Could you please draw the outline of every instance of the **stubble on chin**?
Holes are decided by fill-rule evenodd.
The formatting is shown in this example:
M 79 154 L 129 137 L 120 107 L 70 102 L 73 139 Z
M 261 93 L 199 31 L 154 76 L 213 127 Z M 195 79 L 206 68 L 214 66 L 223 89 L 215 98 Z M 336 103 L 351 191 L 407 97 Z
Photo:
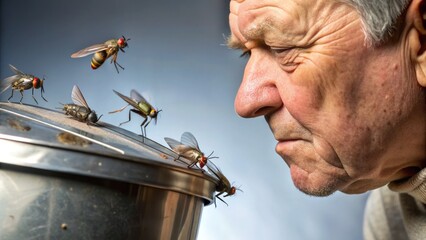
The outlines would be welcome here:
M 309 173 L 303 169 L 293 166 L 291 168 L 291 176 L 294 184 L 297 189 L 306 194 L 311 196 L 324 197 L 329 196 L 337 191 L 340 182 L 337 178 L 333 178 L 330 176 L 323 177 L 317 175 L 323 175 L 321 174 L 313 173 Z

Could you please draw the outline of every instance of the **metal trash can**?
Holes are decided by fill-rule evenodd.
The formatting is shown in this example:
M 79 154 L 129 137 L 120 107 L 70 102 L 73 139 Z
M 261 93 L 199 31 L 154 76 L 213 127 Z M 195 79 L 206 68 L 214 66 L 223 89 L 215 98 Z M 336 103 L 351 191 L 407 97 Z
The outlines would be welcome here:
M 169 149 L 149 139 L 100 121 L 100 126 L 91 126 L 71 118 L 60 112 L 34 106 L 0 102 L 0 240 L 52 239 L 196 239 L 203 207 L 212 203 L 217 183 L 216 179 L 200 170 L 188 169 L 186 164 L 174 160 L 178 156 Z

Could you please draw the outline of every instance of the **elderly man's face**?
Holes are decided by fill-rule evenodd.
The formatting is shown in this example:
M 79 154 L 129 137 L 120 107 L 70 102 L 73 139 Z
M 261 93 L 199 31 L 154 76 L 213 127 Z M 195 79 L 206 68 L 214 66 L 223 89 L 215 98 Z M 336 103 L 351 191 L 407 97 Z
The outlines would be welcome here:
M 339 190 L 350 193 L 360 193 L 383 185 L 390 181 L 409 176 L 417 164 L 401 162 L 400 158 L 408 154 L 404 149 L 409 147 L 410 137 L 398 131 L 409 125 L 421 94 L 420 87 L 412 80 L 415 73 L 410 67 L 409 53 L 405 45 L 400 43 L 376 48 L 369 47 L 365 42 L 360 17 L 354 9 L 346 5 L 324 0 L 268 0 L 264 1 L 247 0 L 245 1 L 231 1 L 229 18 L 231 34 L 229 45 L 239 48 L 250 53 L 241 85 L 236 97 L 235 106 L 237 113 L 244 117 L 254 117 L 264 115 L 277 141 L 276 151 L 290 167 L 291 176 L 296 187 L 308 194 L 325 196 Z M 419 129 L 421 135 L 426 129 Z

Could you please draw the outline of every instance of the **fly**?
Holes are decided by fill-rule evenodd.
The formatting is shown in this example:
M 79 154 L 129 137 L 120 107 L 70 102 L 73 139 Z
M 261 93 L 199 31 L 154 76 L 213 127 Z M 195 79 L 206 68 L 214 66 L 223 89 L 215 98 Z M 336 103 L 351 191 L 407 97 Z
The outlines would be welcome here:
M 132 112 L 137 114 L 144 118 L 144 121 L 140 124 L 141 128 L 142 136 L 146 137 L 146 128 L 153 118 L 156 125 L 158 113 L 163 110 L 158 110 L 153 107 L 143 96 L 136 91 L 137 90 L 132 89 L 130 93 L 130 98 L 114 90 L 113 91 L 121 98 L 129 104 L 117 110 L 108 113 L 114 113 L 123 111 L 127 106 L 131 105 L 134 108 L 129 110 L 129 117 L 128 121 L 120 123 L 120 126 L 130 121 L 131 121 L 131 114 Z M 149 122 L 148 120 L 149 117 Z
M 102 115 L 98 118 L 96 113 L 89 107 L 85 99 L 78 86 L 74 85 L 71 96 L 73 103 L 71 104 L 64 104 L 63 107 L 63 111 L 64 109 L 66 115 L 70 115 L 71 116 L 79 121 L 94 125 L 98 122 Z
M 110 57 L 112 57 L 111 61 L 114 65 L 119 74 L 118 66 L 123 70 L 125 69 L 117 62 L 118 51 L 126 52 L 122 49 L 129 46 L 127 42 L 131 39 L 127 39 L 123 36 L 118 39 L 112 39 L 107 41 L 103 43 L 93 45 L 76 52 L 71 55 L 71 58 L 77 58 L 84 57 L 91 54 L 94 54 L 91 61 L 91 66 L 94 70 L 98 68 Z
M 32 96 L 37 105 L 38 103 L 34 96 L 34 89 L 38 89 L 41 88 L 41 97 L 47 102 L 43 95 L 44 89 L 43 85 L 44 79 L 41 79 L 33 75 L 24 73 L 13 66 L 13 65 L 9 64 L 10 69 L 16 74 L 6 78 L 0 84 L 0 95 L 12 86 L 12 91 L 11 95 L 8 99 L 8 102 L 12 98 L 15 90 L 19 90 L 21 97 L 19 103 L 22 104 L 23 95 L 23 91 L 26 90 L 32 89 Z
M 166 142 L 170 147 L 174 151 L 179 154 L 179 157 L 182 156 L 186 158 L 192 162 L 188 167 L 192 167 L 198 163 L 200 168 L 202 168 L 207 164 L 208 159 L 216 158 L 218 157 L 211 157 L 212 153 L 206 157 L 200 149 L 197 141 L 193 134 L 189 132 L 184 132 L 181 137 L 181 141 L 180 142 L 174 139 L 170 138 L 164 138 Z
M 220 197 L 222 194 L 226 194 L 223 197 L 231 196 L 235 194 L 237 190 L 242 191 L 234 186 L 231 185 L 229 181 L 224 175 L 221 171 L 212 161 L 207 161 L 206 166 L 210 172 L 218 178 L 219 182 L 219 183 L 216 187 L 216 192 L 218 192 L 215 196 L 215 198 L 217 198 L 223 202 L 227 205 L 229 205 Z M 216 206 L 216 201 L 214 201 L 214 202 Z

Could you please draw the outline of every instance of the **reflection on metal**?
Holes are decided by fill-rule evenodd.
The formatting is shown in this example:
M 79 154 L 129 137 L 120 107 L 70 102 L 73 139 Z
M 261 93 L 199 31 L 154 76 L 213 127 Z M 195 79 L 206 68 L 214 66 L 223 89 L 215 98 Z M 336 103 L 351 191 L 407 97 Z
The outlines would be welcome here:
M 212 203 L 217 183 L 214 177 L 197 170 L 187 168 L 186 164 L 172 160 L 177 157 L 176 153 L 152 140 L 145 138 L 143 144 L 140 136 L 100 121 L 98 126 L 92 126 L 67 118 L 63 113 L 32 106 L 0 102 L 0 150 L 2 154 L 0 161 L 0 239 L 195 239 L 203 207 Z M 10 120 L 25 124 L 30 131 L 18 131 L 9 124 Z

